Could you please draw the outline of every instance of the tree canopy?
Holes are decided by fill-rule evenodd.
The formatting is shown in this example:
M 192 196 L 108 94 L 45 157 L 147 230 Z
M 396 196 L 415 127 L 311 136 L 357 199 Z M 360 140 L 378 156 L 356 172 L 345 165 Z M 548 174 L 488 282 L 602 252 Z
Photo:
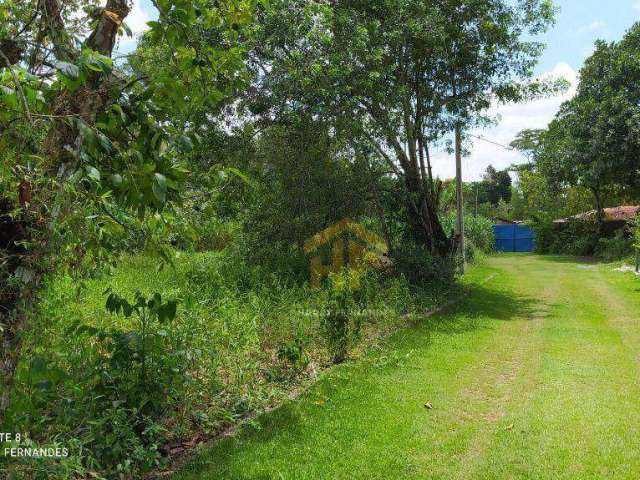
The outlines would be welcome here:
M 523 82 L 530 78 L 542 45 L 526 39 L 525 33 L 539 33 L 552 22 L 553 8 L 549 1 L 520 2 L 486 1 L 462 2 L 450 1 L 338 2 L 331 4 L 301 0 L 293 2 L 272 1 L 261 15 L 252 60 L 257 79 L 256 88 L 250 99 L 251 111 L 265 122 L 285 122 L 301 114 L 321 117 L 332 124 L 336 135 L 348 135 L 353 149 L 359 144 L 369 145 L 393 173 L 403 181 L 407 220 L 415 239 L 444 256 L 451 250 L 451 244 L 438 219 L 435 180 L 431 172 L 429 144 L 451 130 L 454 124 L 476 122 L 493 101 L 521 99 L 527 90 Z
M 629 30 L 621 41 L 609 43 L 598 41 L 594 52 L 586 61 L 580 72 L 580 81 L 575 97 L 564 103 L 556 117 L 545 131 L 524 131 L 512 145 L 529 154 L 535 168 L 555 190 L 567 186 L 585 189 L 591 192 L 594 207 L 600 214 L 608 199 L 622 199 L 634 196 L 638 186 L 639 152 L 638 120 L 640 100 L 640 72 L 638 65 L 640 50 L 640 24 L 636 24 Z

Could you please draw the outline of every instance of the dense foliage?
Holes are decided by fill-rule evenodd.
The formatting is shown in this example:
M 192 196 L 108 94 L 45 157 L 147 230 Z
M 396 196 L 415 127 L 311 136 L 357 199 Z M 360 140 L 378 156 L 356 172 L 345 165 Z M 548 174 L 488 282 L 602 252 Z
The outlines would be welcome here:
M 85 478 L 93 474 L 138 478 L 142 470 L 164 467 L 174 454 L 245 419 L 248 414 L 282 403 L 290 391 L 313 380 L 322 368 L 374 344 L 451 294 L 451 277 L 429 277 L 430 283 L 409 283 L 407 274 L 381 275 L 375 271 L 349 271 L 331 278 L 332 288 L 318 290 L 265 275 L 263 266 L 250 266 L 228 251 L 181 254 L 174 270 L 155 271 L 155 259 L 147 256 L 125 257 L 116 271 L 83 281 L 80 288 L 70 276 L 59 276 L 48 282 L 35 318 L 43 327 L 31 332 L 24 347 L 34 354 L 21 364 L 16 386 L 16 400 L 10 413 L 15 424 L 27 429 L 38 446 L 66 445 L 71 455 L 58 462 L 24 460 L 11 465 L 26 478 Z M 161 312 L 177 310 L 175 320 Z M 181 301 L 167 309 L 166 304 L 176 299 Z M 167 292 L 160 300 L 153 292 Z M 103 294 L 108 285 L 113 293 Z
M 518 100 L 550 91 L 549 86 L 529 81 L 542 46 L 532 38 L 552 23 L 553 7 L 549 0 L 343 1 L 153 0 L 158 15 L 130 55 L 116 50 L 134 4 L 126 0 L 42 0 L 35 2 L 3 0 L 0 7 L 0 431 L 29 431 L 29 447 L 65 447 L 69 454 L 57 459 L 0 459 L 0 471 L 18 479 L 140 478 L 148 471 L 165 467 L 181 452 L 278 403 L 330 365 L 346 360 L 456 292 L 451 182 L 441 182 L 432 172 L 430 148 L 454 129 L 482 125 L 491 102 Z M 307 238 L 348 217 L 382 238 L 388 254 L 369 256 L 327 276 L 318 290 L 309 286 L 309 255 L 303 250 Z M 510 173 L 489 169 L 480 187 L 481 203 L 497 209 L 512 196 Z M 465 218 L 469 239 L 467 257 L 492 248 L 491 222 L 479 214 Z M 332 245 L 325 245 L 317 252 L 324 264 L 331 263 Z
M 530 203 L 559 218 L 592 209 L 596 210 L 599 228 L 604 220 L 602 211 L 605 207 L 637 203 L 640 198 L 638 194 L 638 156 L 640 145 L 638 133 L 640 78 L 638 69 L 640 24 L 636 24 L 627 32 L 621 41 L 608 43 L 599 40 L 595 46 L 595 51 L 586 61 L 580 72 L 580 80 L 575 97 L 564 103 L 556 117 L 546 130 L 524 130 L 512 145 L 528 154 L 531 164 L 519 169 L 521 186 L 524 196 L 533 199 Z

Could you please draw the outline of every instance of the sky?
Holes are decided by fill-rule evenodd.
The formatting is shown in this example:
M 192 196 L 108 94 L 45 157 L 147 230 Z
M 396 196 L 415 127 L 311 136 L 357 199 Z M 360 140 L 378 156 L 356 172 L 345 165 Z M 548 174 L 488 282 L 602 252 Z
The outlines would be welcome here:
M 555 26 L 537 39 L 547 45 L 536 70 L 536 75 L 562 77 L 569 81 L 572 86 L 565 94 L 521 104 L 515 104 L 493 107 L 489 113 L 498 118 L 497 125 L 471 133 L 502 145 L 508 145 L 520 131 L 526 128 L 544 128 L 553 118 L 562 103 L 574 94 L 579 71 L 584 61 L 593 51 L 594 42 L 598 39 L 612 41 L 621 39 L 625 32 L 636 21 L 640 20 L 640 0 L 553 0 L 559 9 Z M 468 181 L 479 180 L 487 166 L 491 164 L 498 169 L 506 168 L 512 164 L 526 162 L 519 152 L 509 150 L 485 141 L 474 139 L 469 154 L 463 161 L 463 180 Z M 146 29 L 146 22 L 155 19 L 158 15 L 149 0 L 135 0 L 132 11 L 126 22 L 137 36 Z M 455 164 L 451 155 L 436 151 L 433 157 L 434 171 L 440 178 L 452 178 L 455 174 Z M 122 54 L 135 49 L 136 36 L 122 39 L 118 48 Z

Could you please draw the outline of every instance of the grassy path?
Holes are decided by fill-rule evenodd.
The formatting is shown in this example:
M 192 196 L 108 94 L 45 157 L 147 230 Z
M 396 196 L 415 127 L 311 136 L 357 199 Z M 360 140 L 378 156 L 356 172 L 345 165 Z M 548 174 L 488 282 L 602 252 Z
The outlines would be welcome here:
M 259 424 L 202 451 L 175 479 L 229 479 L 233 480 L 495 478 L 567 479 L 640 478 L 640 282 L 630 274 L 611 272 L 611 267 L 582 264 L 561 257 L 512 256 L 493 257 L 486 266 L 475 268 L 466 279 L 470 295 L 447 312 L 395 335 L 384 350 L 334 370 L 304 397 L 260 418 Z M 493 273 L 497 274 L 489 283 L 481 282 Z M 433 403 L 433 409 L 424 408 L 427 401 Z

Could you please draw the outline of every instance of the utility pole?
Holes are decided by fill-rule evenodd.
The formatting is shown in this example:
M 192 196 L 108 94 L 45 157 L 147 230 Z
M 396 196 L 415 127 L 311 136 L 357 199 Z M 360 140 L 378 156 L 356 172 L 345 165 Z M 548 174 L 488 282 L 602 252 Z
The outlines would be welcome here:
M 479 187 L 477 183 L 476 182 L 475 189 L 475 206 L 474 217 L 477 217 L 478 215 L 478 191 Z
M 464 227 L 463 197 L 462 170 L 462 154 L 461 123 L 458 121 L 455 128 L 455 146 L 456 168 L 456 185 L 457 189 L 456 193 L 457 213 L 457 238 L 459 242 L 458 248 L 460 249 L 461 261 L 460 271 L 464 276 L 465 270 L 465 265 L 466 261 L 465 254 Z

